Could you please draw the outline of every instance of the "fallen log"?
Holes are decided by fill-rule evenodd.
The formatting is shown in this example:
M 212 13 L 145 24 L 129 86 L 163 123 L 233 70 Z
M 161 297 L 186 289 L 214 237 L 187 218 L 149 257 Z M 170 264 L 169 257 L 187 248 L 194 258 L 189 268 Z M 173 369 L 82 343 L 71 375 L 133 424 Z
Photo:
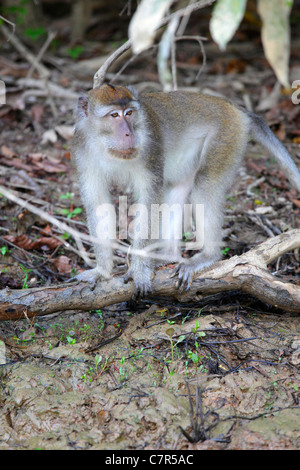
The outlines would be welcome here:
M 298 249 L 300 245 L 300 229 L 295 229 L 271 238 L 240 256 L 235 256 L 227 260 L 218 262 L 195 276 L 188 292 L 183 294 L 178 292 L 176 285 L 176 278 L 171 278 L 173 269 L 163 269 L 157 270 L 153 283 L 153 296 L 172 296 L 182 302 L 193 298 L 227 291 L 238 290 L 253 295 L 261 301 L 287 312 L 295 312 L 300 313 L 300 286 L 292 283 L 279 280 L 267 270 L 267 265 L 285 253 Z M 124 284 L 122 275 L 106 281 L 99 282 L 93 289 L 85 282 L 63 284 L 50 287 L 31 288 L 24 290 L 12 290 L 7 288 L 0 291 L 0 320 L 14 320 L 28 317 L 49 315 L 53 313 L 78 310 L 87 311 L 101 308 L 121 302 L 128 301 L 132 298 L 134 287 L 132 283 Z

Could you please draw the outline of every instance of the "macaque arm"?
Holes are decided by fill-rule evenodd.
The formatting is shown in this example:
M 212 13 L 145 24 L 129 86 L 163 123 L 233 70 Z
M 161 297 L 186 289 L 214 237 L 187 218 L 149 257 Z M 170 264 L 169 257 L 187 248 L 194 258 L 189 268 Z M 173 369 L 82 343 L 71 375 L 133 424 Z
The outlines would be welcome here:
M 81 194 L 86 213 L 88 229 L 94 249 L 96 260 L 96 267 L 92 269 L 83 272 L 76 276 L 77 280 L 87 281 L 92 284 L 96 283 L 98 279 L 110 279 L 112 268 L 112 246 L 113 242 L 116 238 L 116 219 L 114 206 L 111 204 L 110 195 L 107 185 L 103 177 L 95 170 L 90 172 L 88 176 L 86 172 L 79 176 L 79 181 L 81 188 Z

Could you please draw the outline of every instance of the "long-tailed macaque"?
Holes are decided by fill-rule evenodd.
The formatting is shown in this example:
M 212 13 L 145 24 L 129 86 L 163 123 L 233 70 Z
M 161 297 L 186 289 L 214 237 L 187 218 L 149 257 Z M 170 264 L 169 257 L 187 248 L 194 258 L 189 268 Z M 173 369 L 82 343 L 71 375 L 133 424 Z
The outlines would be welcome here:
M 160 223 L 150 219 L 151 208 L 163 203 L 183 209 L 185 204 L 189 204 L 195 213 L 196 204 L 204 207 L 204 218 L 195 228 L 197 241 L 201 251 L 188 259 L 181 259 L 179 245 L 175 240 L 176 221 L 171 223 L 170 246 L 172 258 L 179 262 L 176 271 L 181 289 L 189 287 L 193 274 L 208 266 L 220 258 L 221 251 L 223 215 L 226 193 L 233 184 L 236 173 L 245 153 L 248 139 L 252 138 L 264 146 L 277 161 L 293 185 L 300 191 L 300 172 L 288 152 L 262 119 L 253 113 L 240 109 L 224 99 L 196 93 L 178 91 L 168 93 L 158 92 L 137 94 L 131 87 L 115 86 L 105 84 L 79 99 L 77 110 L 77 120 L 73 144 L 72 157 L 78 172 L 82 200 L 86 210 L 88 226 L 91 236 L 100 242 L 94 244 L 97 266 L 78 275 L 77 279 L 94 283 L 100 278 L 109 279 L 112 268 L 112 237 L 115 222 L 108 209 L 107 217 L 103 217 L 102 207 L 111 203 L 110 190 L 112 186 L 131 188 L 139 204 L 147 207 L 148 213 L 142 223 Z M 132 279 L 135 284 L 135 294 L 145 295 L 150 292 L 154 265 L 153 258 L 144 255 L 142 250 L 154 241 L 135 234 L 133 242 L 132 255 L 125 281 Z

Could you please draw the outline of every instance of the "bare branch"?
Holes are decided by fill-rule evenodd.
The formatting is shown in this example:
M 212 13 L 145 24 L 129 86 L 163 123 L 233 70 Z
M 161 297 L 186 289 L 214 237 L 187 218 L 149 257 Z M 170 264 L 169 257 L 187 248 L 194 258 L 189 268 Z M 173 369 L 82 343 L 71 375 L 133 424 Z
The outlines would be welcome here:
M 56 36 L 56 32 L 52 31 L 50 31 L 46 40 L 36 57 L 35 56 L 34 62 L 31 66 L 31 67 L 27 74 L 27 78 L 31 78 L 32 75 L 34 71 L 37 67 L 37 64 L 40 64 L 40 62 L 45 53 L 52 41 L 55 37 Z
M 125 52 L 131 47 L 131 40 L 128 40 L 108 58 L 104 64 L 97 71 L 94 76 L 93 88 L 96 88 L 102 85 L 105 79 L 106 74 L 111 65 Z M 191 4 L 186 7 L 179 10 L 164 18 L 160 23 L 157 29 L 159 29 L 167 24 L 176 17 L 183 17 L 187 15 L 191 15 L 194 11 L 198 10 L 210 5 L 217 0 L 201 0 L 197 2 L 192 4 Z
M 300 247 L 300 229 L 295 229 L 270 239 L 240 256 L 235 256 L 230 259 L 218 262 L 210 268 L 195 275 L 188 293 L 180 294 L 176 287 L 176 279 L 171 278 L 172 270 L 166 269 L 158 270 L 153 281 L 153 296 L 172 296 L 182 301 L 190 300 L 196 296 L 203 296 L 226 291 L 239 290 L 252 295 L 260 300 L 284 311 L 300 313 L 300 287 L 291 283 L 283 282 L 268 272 L 266 268 L 268 263 L 287 252 Z M 121 275 L 108 281 L 99 282 L 93 290 L 88 283 L 67 284 L 50 287 L 34 288 L 23 290 L 15 290 L 5 289 L 0 292 L 0 320 L 10 320 L 24 318 L 25 314 L 29 317 L 47 315 L 55 312 L 71 310 L 89 310 L 102 308 L 106 306 L 131 300 L 134 290 L 133 283 L 125 284 Z
M 42 79 L 43 78 L 48 78 L 50 74 L 49 70 L 43 65 L 36 61 L 36 59 L 32 53 L 24 46 L 14 33 L 11 33 L 7 27 L 3 24 L 2 24 L 0 28 L 0 29 L 4 35 L 11 43 L 20 54 L 31 64 L 37 69 Z

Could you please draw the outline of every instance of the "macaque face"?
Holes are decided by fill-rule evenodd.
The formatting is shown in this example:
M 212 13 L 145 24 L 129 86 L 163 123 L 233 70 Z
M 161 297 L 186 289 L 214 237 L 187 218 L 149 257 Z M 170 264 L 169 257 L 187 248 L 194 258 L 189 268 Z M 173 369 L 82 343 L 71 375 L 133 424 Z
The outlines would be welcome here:
M 109 110 L 105 115 L 101 117 L 103 129 L 106 136 L 107 146 L 109 154 L 116 158 L 129 159 L 134 158 L 138 152 L 136 147 L 137 143 L 135 133 L 133 128 L 135 119 L 134 113 L 138 111 L 131 107 L 118 108 L 116 107 Z
M 79 102 L 79 114 L 88 118 L 88 127 L 96 132 L 97 136 L 101 137 L 110 156 L 125 160 L 131 159 L 136 157 L 138 153 L 138 136 L 137 125 L 139 118 L 139 113 L 140 107 L 139 103 L 132 93 L 126 87 L 116 87 L 106 84 L 97 89 L 91 90 L 86 98 Z

